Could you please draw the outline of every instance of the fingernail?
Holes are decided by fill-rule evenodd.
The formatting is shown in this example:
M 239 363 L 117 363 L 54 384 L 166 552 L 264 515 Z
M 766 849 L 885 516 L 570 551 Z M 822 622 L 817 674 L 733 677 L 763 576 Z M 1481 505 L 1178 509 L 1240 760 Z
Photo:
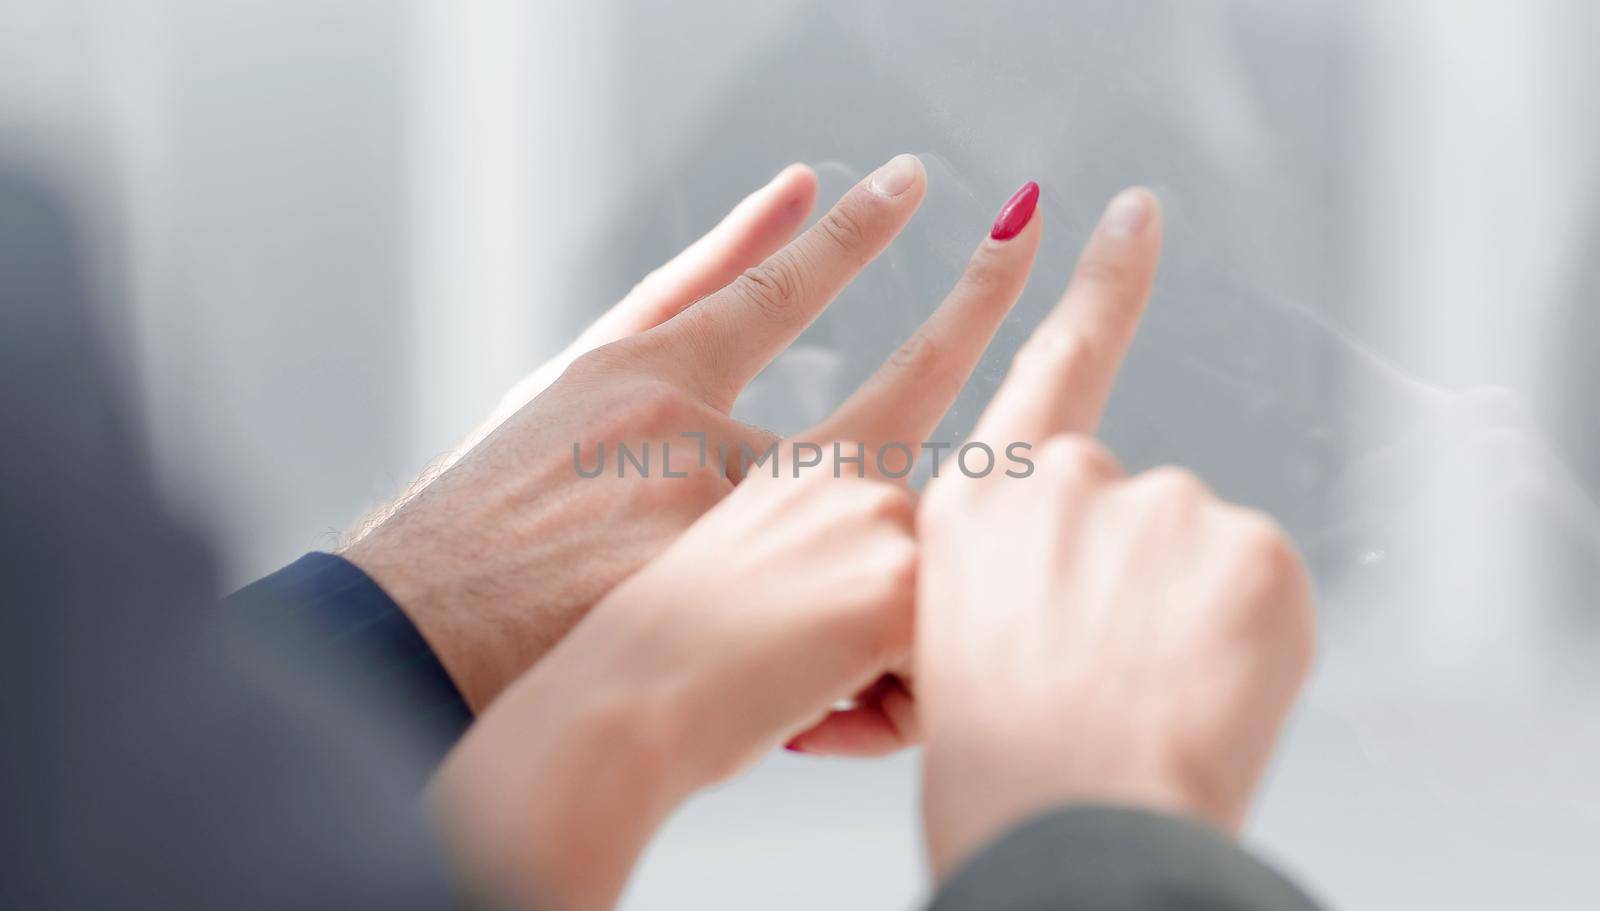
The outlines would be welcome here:
M 920 169 L 920 163 L 914 155 L 900 153 L 882 166 L 870 177 L 869 186 L 874 192 L 886 197 L 895 197 L 903 193 L 912 185 Z
M 1131 188 L 1120 193 L 1110 202 L 1102 219 L 1101 226 L 1104 232 L 1112 236 L 1131 236 L 1142 230 L 1149 220 L 1151 208 L 1151 200 L 1149 192 L 1141 188 Z
M 784 749 L 790 752 L 802 754 L 806 751 L 798 745 L 798 738 L 795 738 L 785 744 Z
M 1039 188 L 1036 182 L 1030 181 L 1022 186 L 1001 208 L 991 230 L 991 238 L 998 241 L 1011 239 L 1021 232 L 1030 221 L 1035 211 L 1039 197 Z

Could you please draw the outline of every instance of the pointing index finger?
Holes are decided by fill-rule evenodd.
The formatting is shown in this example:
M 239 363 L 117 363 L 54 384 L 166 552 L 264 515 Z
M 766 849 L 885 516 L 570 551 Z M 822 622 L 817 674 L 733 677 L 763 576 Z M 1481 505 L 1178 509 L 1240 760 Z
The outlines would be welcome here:
M 1132 188 L 1114 197 L 1086 246 L 1066 293 L 1018 352 L 1006 378 L 975 429 L 974 439 L 1039 442 L 1056 433 L 1093 434 L 1153 286 L 1162 238 L 1161 212 L 1155 196 L 1144 188 Z

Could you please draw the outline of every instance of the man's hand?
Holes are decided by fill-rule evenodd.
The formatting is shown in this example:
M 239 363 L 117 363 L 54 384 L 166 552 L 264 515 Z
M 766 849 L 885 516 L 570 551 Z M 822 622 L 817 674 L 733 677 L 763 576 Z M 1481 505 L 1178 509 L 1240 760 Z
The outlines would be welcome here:
M 510 680 L 541 657 L 610 589 L 653 557 L 738 483 L 741 445 L 762 453 L 776 438 L 727 415 L 741 389 L 804 330 L 859 271 L 881 253 L 912 216 L 926 191 L 923 168 L 913 156 L 899 156 L 854 187 L 807 232 L 774 252 L 805 218 L 816 180 L 806 168 L 792 167 L 584 335 L 597 348 L 577 356 L 553 384 L 485 433 L 480 442 L 347 550 L 345 555 L 380 583 L 416 623 L 474 710 L 481 711 Z M 1037 216 L 1015 237 L 984 240 L 945 303 L 823 427 L 833 438 L 918 446 L 941 418 L 1024 286 L 1041 233 Z M 616 477 L 615 445 L 651 443 L 653 460 L 649 477 Z M 601 443 L 614 458 L 598 478 L 581 478 L 574 463 L 574 446 L 580 447 L 588 470 Z M 709 450 L 725 447 L 735 464 L 700 463 L 697 444 L 683 433 L 704 434 Z M 507 399 L 509 410 L 542 381 L 537 375 Z M 663 442 L 670 445 L 672 471 L 688 477 L 669 477 L 660 462 Z
M 1152 284 L 1159 247 L 1159 215 L 1149 194 L 1134 190 L 1113 202 L 1063 303 L 1027 344 L 974 434 L 998 451 L 1016 441 L 1032 445 L 1032 476 L 944 477 L 932 484 L 918 515 L 920 561 L 915 668 L 925 747 L 924 816 L 931 861 L 940 877 L 989 838 L 1032 814 L 1068 802 L 1125 802 L 1198 817 L 1230 831 L 1238 827 L 1311 658 L 1313 627 L 1308 579 L 1291 545 L 1270 519 L 1217 501 L 1191 474 L 1166 468 L 1129 480 L 1100 446 L 1088 438 Z

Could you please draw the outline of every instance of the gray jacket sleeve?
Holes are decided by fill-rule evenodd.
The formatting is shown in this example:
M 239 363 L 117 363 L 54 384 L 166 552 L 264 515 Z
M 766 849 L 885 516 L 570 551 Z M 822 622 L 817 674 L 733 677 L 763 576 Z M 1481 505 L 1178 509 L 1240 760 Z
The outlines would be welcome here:
M 1075 806 L 1038 816 L 993 842 L 951 876 L 933 900 L 931 911 L 1188 911 L 1315 911 L 1317 905 L 1295 885 L 1245 852 L 1235 841 L 1198 823 L 1140 810 L 1105 806 Z

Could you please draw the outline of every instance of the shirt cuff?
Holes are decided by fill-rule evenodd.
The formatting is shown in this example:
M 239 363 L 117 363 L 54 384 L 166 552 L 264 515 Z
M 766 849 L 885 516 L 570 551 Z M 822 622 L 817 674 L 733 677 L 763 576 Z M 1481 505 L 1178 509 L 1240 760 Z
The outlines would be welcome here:
M 350 687 L 359 700 L 384 703 L 398 710 L 419 729 L 436 765 L 471 724 L 473 714 L 435 653 L 399 605 L 361 569 L 337 555 L 313 552 L 229 596 L 225 602 L 233 618 L 274 652 L 291 663 Z

